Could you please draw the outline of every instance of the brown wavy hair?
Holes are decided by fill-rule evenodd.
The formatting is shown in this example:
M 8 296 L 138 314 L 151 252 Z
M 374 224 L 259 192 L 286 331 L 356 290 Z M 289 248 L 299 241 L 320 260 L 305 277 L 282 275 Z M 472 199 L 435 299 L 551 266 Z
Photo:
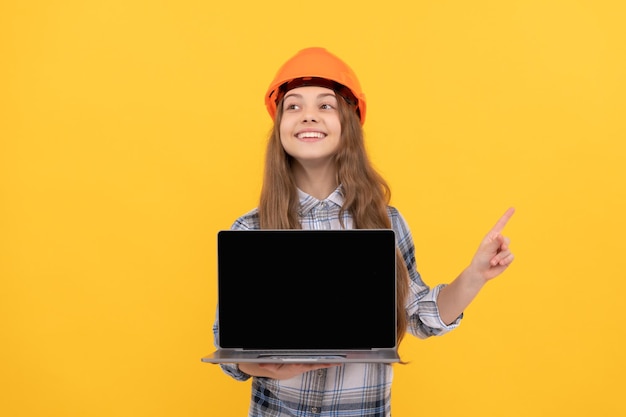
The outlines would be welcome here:
M 344 204 L 340 210 L 340 215 L 347 211 L 352 215 L 354 229 L 368 229 L 391 228 L 391 222 L 387 211 L 391 194 L 389 185 L 373 167 L 367 155 L 365 147 L 363 130 L 354 106 L 348 103 L 341 95 L 337 94 L 338 109 L 341 126 L 341 137 L 338 151 L 334 157 L 337 168 L 337 183 L 342 185 Z M 285 152 L 280 139 L 280 125 L 282 118 L 283 100 L 278 103 L 274 125 L 267 144 L 264 176 L 258 212 L 262 229 L 300 229 L 299 210 L 299 200 L 296 183 L 290 167 L 293 158 Z M 407 319 L 405 308 L 409 284 L 408 270 L 400 251 L 396 248 L 397 282 L 397 339 L 398 345 L 406 333 Z

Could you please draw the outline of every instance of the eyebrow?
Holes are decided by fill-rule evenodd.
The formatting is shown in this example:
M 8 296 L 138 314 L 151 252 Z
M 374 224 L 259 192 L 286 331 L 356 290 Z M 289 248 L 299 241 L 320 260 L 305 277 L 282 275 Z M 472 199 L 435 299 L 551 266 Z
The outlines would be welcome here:
M 284 96 L 283 100 L 287 99 L 289 97 L 303 98 L 304 97 L 300 94 L 296 93 L 288 93 Z M 321 98 L 328 96 L 334 97 L 336 98 L 337 97 L 335 93 L 334 92 L 332 93 L 322 93 L 317 96 L 318 99 Z

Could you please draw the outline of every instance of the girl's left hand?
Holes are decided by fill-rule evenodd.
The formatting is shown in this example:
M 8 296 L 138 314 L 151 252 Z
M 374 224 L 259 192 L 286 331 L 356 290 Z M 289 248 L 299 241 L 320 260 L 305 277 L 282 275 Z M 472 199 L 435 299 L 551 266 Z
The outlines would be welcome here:
M 509 248 L 510 239 L 500 234 L 515 211 L 511 206 L 497 222 L 491 230 L 482 241 L 470 264 L 469 269 L 480 276 L 486 281 L 493 279 L 502 273 L 514 260 L 514 256 Z

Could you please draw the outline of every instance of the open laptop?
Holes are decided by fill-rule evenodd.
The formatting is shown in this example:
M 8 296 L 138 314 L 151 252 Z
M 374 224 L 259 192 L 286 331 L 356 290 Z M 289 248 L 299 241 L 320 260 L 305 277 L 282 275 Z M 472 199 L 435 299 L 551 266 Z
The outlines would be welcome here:
M 218 233 L 218 305 L 217 319 L 219 326 L 217 349 L 213 354 L 203 357 L 202 362 L 215 363 L 259 362 L 264 363 L 295 363 L 398 362 L 396 334 L 396 246 L 394 230 L 389 229 L 353 230 L 223 230 Z

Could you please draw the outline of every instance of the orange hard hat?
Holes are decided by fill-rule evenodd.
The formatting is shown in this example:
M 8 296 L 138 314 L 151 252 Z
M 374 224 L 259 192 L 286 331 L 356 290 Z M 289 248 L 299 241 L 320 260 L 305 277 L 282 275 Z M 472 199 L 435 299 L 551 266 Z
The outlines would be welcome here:
M 277 104 L 285 92 L 294 88 L 307 85 L 314 85 L 327 87 L 333 89 L 349 101 L 353 100 L 362 125 L 365 121 L 366 109 L 365 95 L 362 91 L 360 84 L 353 70 L 343 61 L 323 48 L 319 47 L 312 47 L 301 50 L 291 58 L 279 69 L 269 87 L 265 96 L 265 103 L 270 116 L 275 119 Z

